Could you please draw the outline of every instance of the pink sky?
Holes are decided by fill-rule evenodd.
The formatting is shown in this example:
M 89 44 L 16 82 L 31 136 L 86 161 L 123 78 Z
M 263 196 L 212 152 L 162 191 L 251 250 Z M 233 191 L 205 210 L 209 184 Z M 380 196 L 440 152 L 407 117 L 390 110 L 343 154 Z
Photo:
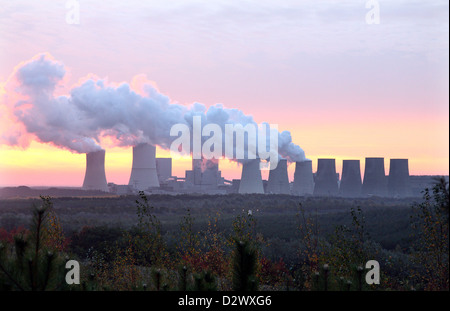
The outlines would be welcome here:
M 18 1 L 2 2 L 0 13 L 0 86 L 4 85 L 16 66 L 40 53 L 47 52 L 69 69 L 64 92 L 89 73 L 114 82 L 130 82 L 135 75 L 143 74 L 156 83 L 160 91 L 176 102 L 187 105 L 197 101 L 208 106 L 220 103 L 229 108 L 237 108 L 254 117 L 255 121 L 278 124 L 279 129 L 291 131 L 294 142 L 303 149 L 315 168 L 317 157 L 336 157 L 338 173 L 344 159 L 360 159 L 362 171 L 365 157 L 383 156 L 388 173 L 389 158 L 410 158 L 410 174 L 449 174 L 448 1 L 398 1 L 380 2 L 380 25 L 368 25 L 365 21 L 366 8 L 364 2 L 346 1 L 209 1 L 154 1 L 144 4 L 139 1 L 80 1 L 80 25 L 66 24 L 67 9 L 64 1 Z M 0 144 L 0 185 L 81 185 L 84 172 L 84 155 L 72 154 L 36 142 L 24 150 Z M 107 148 L 107 179 L 117 183 L 126 183 L 130 173 L 131 149 Z M 236 166 L 223 163 L 221 168 L 226 178 L 239 178 L 239 170 Z M 189 160 L 174 164 L 175 172 L 180 177 L 189 166 Z

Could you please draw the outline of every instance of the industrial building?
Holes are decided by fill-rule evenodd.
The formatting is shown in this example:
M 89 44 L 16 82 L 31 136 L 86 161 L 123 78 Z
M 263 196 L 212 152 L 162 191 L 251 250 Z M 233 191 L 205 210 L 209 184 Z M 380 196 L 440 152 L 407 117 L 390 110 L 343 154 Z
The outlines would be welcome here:
M 146 190 L 150 188 L 158 188 L 160 185 L 157 173 L 156 166 L 156 147 L 147 143 L 143 143 L 133 147 L 133 153 L 132 168 L 130 177 L 129 182 L 129 186 L 137 190 Z
M 407 197 L 411 195 L 411 185 L 410 180 L 408 163 L 408 159 L 390 159 L 390 163 L 388 181 L 388 190 L 389 196 L 396 197 Z
M 105 150 L 98 150 L 100 151 L 90 152 L 86 154 L 86 167 L 85 176 L 82 188 L 86 190 L 98 190 L 108 192 L 109 190 L 107 184 L 105 170 Z
M 310 160 L 300 162 L 296 162 L 295 170 L 294 175 L 294 180 L 292 188 L 292 194 L 300 196 L 308 195 L 312 195 L 314 191 L 314 180 L 312 168 L 312 161 Z
M 369 195 L 380 196 L 387 196 L 387 180 L 385 174 L 384 158 L 380 157 L 369 157 L 365 159 L 365 167 L 364 176 L 361 193 L 365 196 Z
M 240 180 L 238 193 L 243 194 L 260 194 L 264 193 L 264 189 L 263 185 L 261 172 L 260 167 L 260 158 L 250 160 L 246 160 L 242 165 L 242 171 L 241 180 Z
M 359 197 L 361 194 L 362 182 L 361 178 L 360 161 L 358 160 L 343 160 L 342 173 L 342 177 L 340 183 L 339 190 L 339 194 L 344 197 Z
M 163 183 L 167 182 L 172 176 L 172 158 L 156 158 L 156 168 L 158 179 L 160 184 Z
M 279 194 L 291 194 L 287 168 L 287 159 L 280 159 L 275 169 L 271 170 L 270 169 L 268 181 L 266 189 L 266 193 Z
M 338 185 L 338 178 L 336 172 L 335 159 L 318 159 L 318 166 L 317 171 L 314 182 L 315 183 L 314 188 L 314 195 L 329 196 L 333 196 L 337 195 L 339 190 Z
M 113 183 L 107 183 L 105 171 L 105 150 L 86 153 L 86 170 L 82 188 L 86 190 L 96 190 L 118 194 L 130 194 L 141 190 L 151 193 L 175 193 L 224 194 L 230 193 L 251 194 L 280 194 L 300 196 L 322 196 L 363 197 L 374 196 L 399 198 L 421 195 L 419 190 L 423 190 L 422 185 L 432 185 L 433 176 L 410 176 L 408 159 L 390 159 L 389 176 L 385 174 L 384 157 L 365 157 L 364 177 L 361 179 L 361 169 L 360 160 L 343 160 L 341 180 L 336 170 L 336 164 L 335 159 L 318 159 L 317 170 L 314 174 L 311 160 L 295 162 L 295 169 L 292 183 L 289 182 L 288 167 L 287 159 L 280 159 L 276 168 L 270 171 L 267 180 L 263 180 L 260 168 L 260 159 L 246 160 L 241 163 L 241 179 L 226 180 L 219 169 L 219 159 L 192 159 L 192 170 L 187 170 L 184 177 L 177 177 L 172 174 L 172 158 L 156 158 L 156 148 L 152 145 L 144 143 L 132 147 L 133 158 L 129 182 L 125 185 L 117 185 Z

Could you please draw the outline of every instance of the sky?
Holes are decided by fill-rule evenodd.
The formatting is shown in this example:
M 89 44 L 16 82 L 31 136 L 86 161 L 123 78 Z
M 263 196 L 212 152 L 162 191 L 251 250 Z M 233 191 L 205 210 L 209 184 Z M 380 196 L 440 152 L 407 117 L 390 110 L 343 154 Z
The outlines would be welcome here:
M 197 102 L 209 107 L 219 103 L 228 108 L 236 108 L 252 116 L 257 123 L 268 122 L 291 132 L 293 142 L 301 147 L 316 169 L 318 158 L 335 158 L 337 171 L 341 173 L 342 159 L 360 159 L 363 174 L 365 157 L 384 157 L 387 174 L 390 158 L 409 158 L 410 175 L 449 175 L 449 30 L 448 1 L 419 1 L 385 0 L 375 1 L 379 6 L 379 24 L 367 24 L 366 17 L 371 8 L 366 8 L 366 1 L 301 0 L 155 1 L 104 1 L 88 0 L 10 1 L 0 0 L 0 115 L 0 130 L 5 133 L 11 130 L 11 119 L 2 107 L 10 91 L 8 86 L 15 71 L 22 64 L 42 53 L 48 53 L 54 60 L 64 64 L 66 75 L 56 91 L 61 95 L 68 94 L 73 87 L 92 75 L 113 83 L 131 83 L 136 76 L 143 75 L 174 103 L 187 106 Z M 0 143 L 0 186 L 81 186 L 84 177 L 85 155 L 61 149 L 34 138 L 27 147 Z M 131 148 L 121 148 L 104 142 L 107 180 L 119 184 L 128 183 L 132 158 Z M 236 163 L 223 160 L 219 165 L 226 179 L 240 178 L 240 169 Z M 189 158 L 173 160 L 174 175 L 182 177 L 191 164 Z M 79 4 L 79 24 L 68 23 L 68 14 L 72 12 L 74 2 Z M 168 157 L 169 151 L 157 147 L 157 156 Z M 294 165 L 289 165 L 289 173 L 292 181 Z

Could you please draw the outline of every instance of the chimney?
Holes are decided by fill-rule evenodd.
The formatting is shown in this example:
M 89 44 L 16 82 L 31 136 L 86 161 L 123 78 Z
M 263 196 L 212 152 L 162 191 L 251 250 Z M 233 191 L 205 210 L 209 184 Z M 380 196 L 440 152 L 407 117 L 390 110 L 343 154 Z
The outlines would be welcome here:
M 290 194 L 290 188 L 288 175 L 287 170 L 287 159 L 280 159 L 275 169 L 269 171 L 269 177 L 267 187 L 267 193 L 280 194 Z
M 411 190 L 409 172 L 408 163 L 408 159 L 390 159 L 390 164 L 388 180 L 388 191 L 390 196 L 399 197 L 406 197 L 411 195 Z
M 260 159 L 246 160 L 242 165 L 242 171 L 241 180 L 239 186 L 239 193 L 243 194 L 258 193 L 264 193 L 264 189 L 263 186 L 261 173 L 260 168 Z
M 369 157 L 365 159 L 365 169 L 363 182 L 362 189 L 362 194 L 366 195 L 387 196 L 387 186 L 385 172 L 384 162 L 384 158 Z
M 107 192 L 109 191 L 108 189 L 105 172 L 105 150 L 102 150 L 94 152 L 90 152 L 86 154 L 86 169 L 85 176 L 83 184 L 83 189 L 88 190 L 99 190 Z
M 146 190 L 149 188 L 159 187 L 160 186 L 157 174 L 156 167 L 156 162 L 155 157 L 156 151 L 156 147 L 147 143 L 143 143 L 133 147 L 133 154 L 132 169 L 129 182 L 129 186 L 130 186 L 138 190 Z
M 314 191 L 314 180 L 312 170 L 312 161 L 310 160 L 300 162 L 296 162 L 296 166 L 294 174 L 294 178 L 293 189 L 292 188 L 293 195 L 297 195 L 301 196 L 306 195 L 312 195 Z
M 318 167 L 315 180 L 314 195 L 333 196 L 338 194 L 338 179 L 336 173 L 335 163 L 335 159 L 318 159 Z
M 357 197 L 361 195 L 362 181 L 361 179 L 360 162 L 359 160 L 343 160 L 342 174 L 339 191 L 340 195 L 344 197 Z

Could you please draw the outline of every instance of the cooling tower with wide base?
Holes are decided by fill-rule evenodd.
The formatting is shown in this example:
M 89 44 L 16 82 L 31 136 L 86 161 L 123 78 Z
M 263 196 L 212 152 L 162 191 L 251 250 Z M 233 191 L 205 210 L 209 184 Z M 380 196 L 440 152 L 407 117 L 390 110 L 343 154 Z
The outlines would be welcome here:
M 242 168 L 242 173 L 240 182 L 239 187 L 239 194 L 248 194 L 255 193 L 260 194 L 264 193 L 264 190 L 260 168 L 260 159 L 255 159 L 251 160 L 247 160 L 243 163 Z
M 276 194 L 290 194 L 290 188 L 288 175 L 287 168 L 287 159 L 280 159 L 275 169 L 269 171 L 269 177 L 266 192 Z
M 408 163 L 408 159 L 390 159 L 390 164 L 388 180 L 388 192 L 390 196 L 399 197 L 406 197 L 411 195 L 411 189 L 409 171 Z
M 335 159 L 318 159 L 318 167 L 315 180 L 314 195 L 325 196 L 333 196 L 338 194 L 338 180 L 336 172 Z
M 387 196 L 387 186 L 385 172 L 384 162 L 384 158 L 369 157 L 365 159 L 365 169 L 363 183 L 361 191 L 362 195 L 366 195 Z
M 361 195 L 362 181 L 361 179 L 360 162 L 359 160 L 343 160 L 342 174 L 339 191 L 340 195 L 344 197 L 357 197 Z
M 129 186 L 130 186 L 137 190 L 146 190 L 150 188 L 154 188 L 160 186 L 157 173 L 155 156 L 156 154 L 156 147 L 147 143 L 143 143 L 133 147 L 133 152 L 132 169 L 129 181 Z
M 314 191 L 314 180 L 312 170 L 312 161 L 310 160 L 300 162 L 296 162 L 296 165 L 294 175 L 294 181 L 292 190 L 292 194 L 301 196 L 306 195 L 312 195 Z
M 90 152 L 86 154 L 86 169 L 85 176 L 83 184 L 83 189 L 88 190 L 98 190 L 108 192 L 108 189 L 105 172 L 105 150 L 101 150 L 94 152 Z

